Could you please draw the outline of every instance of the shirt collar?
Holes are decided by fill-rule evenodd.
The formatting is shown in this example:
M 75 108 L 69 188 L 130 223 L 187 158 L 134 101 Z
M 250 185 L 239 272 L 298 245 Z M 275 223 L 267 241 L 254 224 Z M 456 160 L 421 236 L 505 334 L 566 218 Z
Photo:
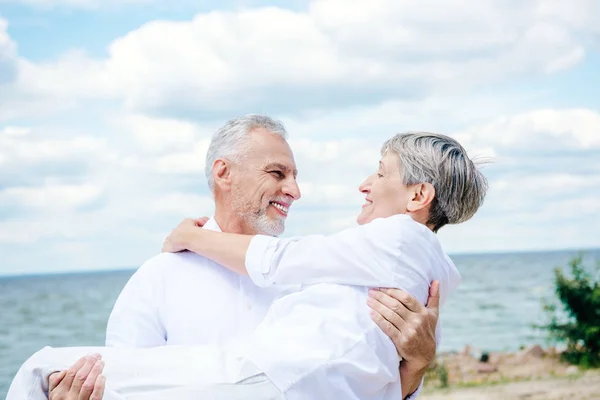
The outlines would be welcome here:
M 203 227 L 205 229 L 213 231 L 222 232 L 222 231 L 215 219 L 214 216 L 210 218 Z

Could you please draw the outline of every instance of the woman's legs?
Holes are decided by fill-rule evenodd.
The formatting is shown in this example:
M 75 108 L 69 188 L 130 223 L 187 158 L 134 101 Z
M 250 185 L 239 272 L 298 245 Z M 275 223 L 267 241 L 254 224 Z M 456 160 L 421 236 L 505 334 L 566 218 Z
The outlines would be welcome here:
M 255 366 L 247 360 L 241 360 L 239 364 L 240 366 L 240 379 L 233 383 L 220 383 L 207 385 L 201 384 L 154 392 L 137 396 L 128 397 L 128 400 L 170 400 L 174 399 L 181 400 L 245 400 L 249 399 L 256 400 L 284 400 L 282 392 L 270 381 L 268 377 Z
M 166 346 L 146 349 L 96 347 L 45 348 L 36 353 L 25 362 L 14 378 L 6 400 L 32 400 L 45 399 L 48 388 L 48 377 L 51 373 L 68 368 L 85 354 L 100 353 L 105 364 L 103 375 L 108 379 L 104 400 L 118 400 L 130 398 L 149 398 L 149 394 L 177 389 L 183 391 L 188 387 L 203 390 L 215 384 L 233 384 L 245 378 L 243 358 L 239 357 L 230 349 L 222 347 L 196 346 Z
M 89 347 L 55 348 L 46 347 L 31 356 L 20 368 L 17 373 L 12 382 L 7 395 L 6 400 L 40 400 L 47 399 L 48 385 L 48 377 L 55 372 L 67 369 L 83 356 L 105 348 Z M 103 400 L 119 400 L 124 399 L 111 390 L 107 388 L 104 393 Z

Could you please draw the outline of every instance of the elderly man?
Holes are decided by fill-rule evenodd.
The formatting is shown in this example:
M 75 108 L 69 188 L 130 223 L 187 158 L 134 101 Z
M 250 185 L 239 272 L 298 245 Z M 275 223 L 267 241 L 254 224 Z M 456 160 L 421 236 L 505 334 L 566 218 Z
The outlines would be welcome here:
M 223 343 L 248 335 L 263 318 L 272 302 L 281 294 L 280 289 L 256 287 L 248 277 L 238 275 L 195 254 L 189 253 L 163 253 L 147 261 L 132 277 L 119 297 L 109 320 L 106 341 L 107 346 L 130 347 L 153 347 L 167 345 L 199 345 Z M 205 229 L 234 233 L 280 235 L 284 229 L 285 219 L 292 203 L 301 197 L 296 181 L 296 168 L 292 152 L 286 140 L 287 134 L 282 124 L 264 116 L 250 115 L 231 120 L 215 133 L 208 151 L 206 162 L 206 176 L 215 200 L 215 215 L 204 225 Z M 435 354 L 435 330 L 438 316 L 437 303 L 437 284 L 434 284 L 427 308 L 403 291 L 391 289 L 374 293 L 371 306 L 375 312 L 374 320 L 393 341 L 398 353 L 404 360 L 401 366 L 403 397 L 415 392 Z M 103 390 L 102 363 L 97 357 L 87 356 L 67 370 L 50 377 L 49 398 L 53 400 L 100 398 Z

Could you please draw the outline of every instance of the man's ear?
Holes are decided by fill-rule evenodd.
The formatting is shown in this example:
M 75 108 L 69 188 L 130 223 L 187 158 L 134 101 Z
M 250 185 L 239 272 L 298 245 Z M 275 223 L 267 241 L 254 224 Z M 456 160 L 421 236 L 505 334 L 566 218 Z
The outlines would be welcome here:
M 416 212 L 428 208 L 435 196 L 435 189 L 432 184 L 426 183 L 422 183 L 411 186 L 410 190 L 412 191 L 411 195 L 411 199 L 407 205 L 407 210 L 410 212 Z
M 223 191 L 228 191 L 231 189 L 232 179 L 231 175 L 232 167 L 230 163 L 226 160 L 218 159 L 214 161 L 212 168 L 213 182 L 214 180 L 215 187 L 219 187 Z

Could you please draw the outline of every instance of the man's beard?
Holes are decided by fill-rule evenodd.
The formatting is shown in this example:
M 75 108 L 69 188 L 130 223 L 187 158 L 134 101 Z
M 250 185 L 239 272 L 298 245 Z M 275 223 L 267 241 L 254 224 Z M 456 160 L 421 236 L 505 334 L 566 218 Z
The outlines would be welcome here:
M 266 214 L 266 209 L 262 209 L 259 214 L 255 214 L 247 221 L 258 233 L 266 235 L 274 236 L 278 236 L 282 234 L 285 228 L 285 223 L 283 217 L 271 218 Z
M 242 200 L 233 204 L 235 212 L 250 228 L 258 234 L 273 236 L 278 236 L 282 234 L 285 228 L 285 221 L 283 217 L 270 218 L 267 214 L 267 212 L 270 202 L 256 210 L 253 211 L 254 206 L 250 203 L 245 203 Z

